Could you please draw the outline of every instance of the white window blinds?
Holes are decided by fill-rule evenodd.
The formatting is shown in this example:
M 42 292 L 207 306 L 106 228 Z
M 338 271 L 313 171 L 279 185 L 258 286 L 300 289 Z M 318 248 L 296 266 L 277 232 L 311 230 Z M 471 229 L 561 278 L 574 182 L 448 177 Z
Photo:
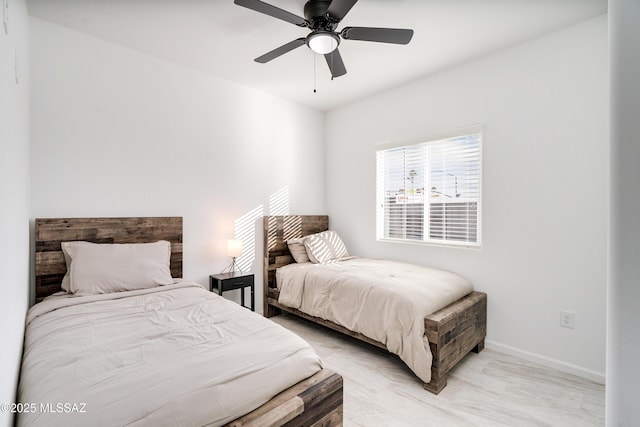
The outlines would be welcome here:
M 440 243 L 453 243 L 480 246 L 481 174 L 481 151 L 482 133 L 474 133 L 466 135 L 400 147 L 377 151 L 377 238 Z

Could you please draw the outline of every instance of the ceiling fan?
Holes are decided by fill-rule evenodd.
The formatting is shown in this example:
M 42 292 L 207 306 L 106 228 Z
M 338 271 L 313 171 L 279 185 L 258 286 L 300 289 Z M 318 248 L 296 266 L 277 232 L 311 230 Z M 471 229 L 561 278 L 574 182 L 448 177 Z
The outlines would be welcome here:
M 304 18 L 259 0 L 233 0 L 236 4 L 299 26 L 308 28 L 312 31 L 307 37 L 299 38 L 283 45 L 255 59 L 259 63 L 266 63 L 305 44 L 314 52 L 324 55 L 333 78 L 341 76 L 347 72 L 343 61 L 338 49 L 341 39 L 348 40 L 357 40 L 398 44 L 407 44 L 412 40 L 413 30 L 409 29 L 362 27 L 345 27 L 340 32 L 336 31 L 339 23 L 359 0 L 308 0 L 304 7 Z

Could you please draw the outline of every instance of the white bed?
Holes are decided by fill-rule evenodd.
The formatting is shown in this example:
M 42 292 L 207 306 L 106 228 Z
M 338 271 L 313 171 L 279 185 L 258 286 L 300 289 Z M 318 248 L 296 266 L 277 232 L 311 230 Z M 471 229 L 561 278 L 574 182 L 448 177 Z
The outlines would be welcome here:
M 424 383 L 430 383 L 432 358 L 428 342 L 425 338 L 424 318 L 469 294 L 473 289 L 469 281 L 456 274 L 446 271 L 397 262 L 356 257 L 349 257 L 326 264 L 294 263 L 281 267 L 276 272 L 277 283 L 280 291 L 278 301 L 282 305 L 299 310 L 309 315 L 332 322 L 385 345 L 390 352 L 397 354 Z
M 268 318 L 284 311 L 397 354 L 415 372 L 428 391 L 437 394 L 446 387 L 448 372 L 470 352 L 479 352 L 483 349 L 486 332 L 487 294 L 473 290 L 469 282 L 456 274 L 407 264 L 350 257 L 346 247 L 337 233 L 329 228 L 329 218 L 325 215 L 283 215 L 263 217 L 264 259 L 264 313 Z
M 301 338 L 272 322 L 189 282 L 149 289 L 81 297 L 52 297 L 38 304 L 28 312 L 22 373 L 19 391 L 19 402 L 38 402 L 37 412 L 20 414 L 17 426 L 124 425 L 222 425 L 255 409 L 283 390 L 321 370 L 321 362 L 314 350 Z M 83 413 L 69 412 L 51 413 L 39 403 L 61 403 L 82 404 Z
M 173 279 L 182 276 L 182 217 L 130 217 L 124 218 L 49 218 L 35 220 L 35 291 L 37 304 L 28 311 L 16 420 L 17 426 L 126 426 L 252 426 L 311 425 L 342 426 L 342 376 L 322 368 L 319 357 L 308 344 L 291 332 L 268 320 L 195 284 Z

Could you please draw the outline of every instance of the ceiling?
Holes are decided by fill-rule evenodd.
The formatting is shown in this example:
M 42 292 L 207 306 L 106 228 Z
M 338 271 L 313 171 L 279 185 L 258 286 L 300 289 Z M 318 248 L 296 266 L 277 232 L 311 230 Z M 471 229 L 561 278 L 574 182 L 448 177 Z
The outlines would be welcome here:
M 253 59 L 285 43 L 307 35 L 308 30 L 236 5 L 230 0 L 27 0 L 31 16 L 81 32 L 228 80 L 273 94 L 322 111 L 326 111 L 367 96 L 540 36 L 608 12 L 606 0 L 360 0 L 340 24 L 338 30 L 346 26 L 413 28 L 415 32 L 411 43 L 405 46 L 349 40 L 344 40 L 339 48 L 349 73 L 332 81 L 324 59 L 303 46 L 266 64 L 257 64 Z M 266 0 L 272 4 L 302 17 L 305 0 Z

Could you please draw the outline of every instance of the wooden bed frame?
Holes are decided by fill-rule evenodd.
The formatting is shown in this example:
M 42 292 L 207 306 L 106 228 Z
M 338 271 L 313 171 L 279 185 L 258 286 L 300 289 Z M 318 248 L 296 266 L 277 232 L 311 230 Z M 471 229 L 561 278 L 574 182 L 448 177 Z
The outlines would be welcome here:
M 425 318 L 425 333 L 433 356 L 431 382 L 424 384 L 424 388 L 436 395 L 447 385 L 447 373 L 470 351 L 478 353 L 484 348 L 484 341 L 486 334 L 486 311 L 487 297 L 485 293 L 473 292 L 459 300 Z M 361 334 L 349 330 L 335 323 L 311 316 L 298 310 L 283 305 L 278 302 L 279 291 L 277 288 L 275 275 L 276 269 L 295 262 L 290 253 L 286 243 L 288 239 L 297 238 L 328 230 L 328 216 L 267 216 L 263 218 L 264 230 L 264 316 L 270 317 L 285 311 L 345 334 L 386 350 L 386 346 Z
M 35 293 L 37 302 L 50 295 L 61 290 L 60 286 L 66 270 L 66 266 L 61 248 L 61 242 L 78 240 L 99 243 L 141 243 L 168 240 L 171 244 L 171 277 L 182 278 L 182 226 L 183 222 L 181 217 L 135 217 L 133 218 L 71 218 L 35 219 Z M 283 391 L 257 409 L 227 424 L 234 427 L 249 426 L 341 426 L 343 417 L 343 381 L 340 375 L 323 368 L 316 374 Z

